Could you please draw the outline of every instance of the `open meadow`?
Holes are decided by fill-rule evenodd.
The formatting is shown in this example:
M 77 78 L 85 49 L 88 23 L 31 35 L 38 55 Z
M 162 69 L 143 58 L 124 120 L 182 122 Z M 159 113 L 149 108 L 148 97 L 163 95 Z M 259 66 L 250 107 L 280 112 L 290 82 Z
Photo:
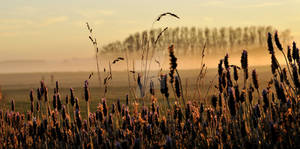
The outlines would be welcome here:
M 98 88 L 98 82 L 92 79 L 94 74 L 85 72 L 69 73 L 38 73 L 16 74 L 1 74 L 2 94 L 0 117 L 1 131 L 0 135 L 1 145 L 7 147 L 16 147 L 69 148 L 193 148 L 203 147 L 208 148 L 269 148 L 275 146 L 279 148 L 294 148 L 299 145 L 297 141 L 299 137 L 299 97 L 300 83 L 298 78 L 299 60 L 299 51 L 293 42 L 293 52 L 289 47 L 287 53 L 287 65 L 280 65 L 276 57 L 271 34 L 268 34 L 268 49 L 271 56 L 271 66 L 262 66 L 254 68 L 248 66 L 248 54 L 246 50 L 242 51 L 240 64 L 231 64 L 228 53 L 219 63 L 217 69 L 207 69 L 204 64 L 200 70 L 177 70 L 177 59 L 174 53 L 173 45 L 169 47 L 170 65 L 170 71 L 148 72 L 150 80 L 149 87 L 143 86 L 140 73 L 120 72 L 109 71 L 104 79 L 104 87 Z M 276 46 L 285 56 L 276 32 L 275 37 Z M 36 78 L 42 78 L 40 83 Z
M 87 109 L 84 98 L 84 82 L 90 74 L 90 72 L 59 72 L 55 73 L 28 73 L 0 74 L 0 78 L 2 94 L 2 99 L 0 103 L 0 108 L 9 109 L 11 100 L 15 100 L 15 110 L 19 112 L 27 112 L 30 108 L 30 99 L 29 94 L 32 88 L 36 94 L 36 89 L 40 87 L 40 82 L 42 78 L 49 89 L 49 95 L 50 101 L 54 94 L 55 85 L 56 81 L 59 81 L 60 93 L 61 99 L 64 105 L 65 103 L 65 97 L 70 95 L 70 88 L 74 89 L 75 94 L 79 99 L 81 109 Z M 201 102 L 206 102 L 210 103 L 209 99 L 212 95 L 216 95 L 217 88 L 214 86 L 218 86 L 217 69 L 209 68 L 203 81 L 200 87 L 201 96 L 199 98 L 199 93 L 195 82 L 200 71 L 201 70 L 185 70 L 179 71 L 182 76 L 184 93 L 186 94 L 186 98 L 192 101 Z M 120 99 L 121 103 L 125 103 L 126 95 L 129 95 L 129 101 L 131 106 L 135 99 L 129 92 L 128 85 L 127 72 L 123 71 L 112 72 L 113 76 L 113 79 L 109 85 L 108 92 L 106 96 L 108 105 L 110 105 Z M 89 80 L 91 96 L 91 112 L 95 112 L 97 105 L 102 99 L 104 91 L 103 87 L 99 87 L 98 81 L 95 77 Z M 267 83 L 271 78 L 271 66 L 259 66 L 255 67 L 250 67 L 250 70 L 256 69 L 259 76 L 259 82 L 264 85 L 261 87 L 266 87 Z M 157 93 L 158 102 L 166 104 L 166 102 L 162 95 L 159 93 L 160 87 L 158 71 L 156 71 L 151 73 L 156 77 L 152 79 L 154 82 L 154 88 Z M 141 104 L 150 105 L 151 103 L 151 96 L 149 95 L 143 99 L 140 98 L 136 101 Z M 174 103 L 174 94 L 171 93 L 171 99 Z M 139 90 L 136 85 L 135 90 L 138 94 Z M 82 110 L 81 113 L 85 113 L 87 110 Z M 242 80 L 238 83 L 242 86 Z M 51 82 L 51 75 L 53 75 L 53 79 Z M 82 115 L 86 118 L 86 113 Z
M 300 65 L 299 42 L 300 37 L 299 0 L 253 0 L 238 1 L 234 0 L 173 1 L 169 0 L 160 1 L 116 0 L 112 1 L 50 0 L 38 1 L 6 1 L 1 3 L 0 10 L 0 149 L 32 148 L 37 149 L 186 149 L 206 148 L 213 149 L 300 149 Z

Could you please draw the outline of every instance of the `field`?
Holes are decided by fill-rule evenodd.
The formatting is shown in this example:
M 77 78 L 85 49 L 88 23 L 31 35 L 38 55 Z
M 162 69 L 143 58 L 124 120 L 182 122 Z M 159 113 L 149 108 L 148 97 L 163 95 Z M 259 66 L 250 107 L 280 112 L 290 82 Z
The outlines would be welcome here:
M 55 83 L 56 80 L 59 81 L 60 93 L 63 102 L 65 97 L 70 95 L 70 88 L 74 89 L 76 95 L 80 100 L 80 107 L 86 110 L 84 98 L 84 82 L 89 76 L 90 72 L 58 72 L 56 73 L 24 73 L 4 74 L 0 74 L 0 79 L 3 98 L 0 103 L 0 108 L 9 109 L 11 100 L 15 99 L 15 110 L 21 112 L 25 112 L 30 109 L 30 104 L 29 93 L 31 89 L 35 89 L 40 87 L 40 82 L 43 78 L 49 90 L 49 98 L 54 95 L 53 91 L 55 87 Z M 209 68 L 200 89 L 202 96 L 200 100 L 197 92 L 195 94 L 196 88 L 196 76 L 199 74 L 200 70 L 185 70 L 179 71 L 184 81 L 183 85 L 186 92 L 186 97 L 192 101 L 203 102 L 205 96 L 210 97 L 218 90 L 214 86 L 219 84 L 216 75 L 217 69 L 213 68 Z M 127 72 L 123 71 L 113 72 L 113 79 L 109 87 L 107 97 L 106 95 L 108 106 L 120 99 L 122 103 L 125 103 L 126 95 L 129 95 L 130 105 L 136 100 L 129 94 L 128 85 Z M 90 83 L 91 97 L 91 112 L 95 112 L 97 105 L 101 100 L 102 95 L 103 97 L 104 88 L 99 88 L 98 80 L 97 80 L 95 75 L 89 82 Z M 258 66 L 256 67 L 250 67 L 250 70 L 256 69 L 259 76 L 259 82 L 266 84 L 271 79 L 270 66 Z M 159 91 L 160 87 L 158 77 L 153 78 L 157 94 L 158 102 L 165 102 Z M 147 98 L 138 100 L 139 103 L 145 102 L 147 105 L 152 103 L 149 95 Z M 51 82 L 51 74 L 56 78 L 54 82 Z M 209 86 L 212 86 L 208 93 L 207 93 Z M 174 99 L 174 95 L 172 93 L 170 97 Z M 138 88 L 136 86 L 136 92 L 138 92 Z M 152 73 L 154 76 L 157 71 Z M 87 116 L 83 113 L 83 117 Z M 87 112 L 83 110 L 82 113 Z
M 155 53 L 155 45 L 151 50 L 147 42 L 142 52 L 141 60 L 140 71 L 129 69 L 128 50 L 124 57 L 119 56 L 109 63 L 100 74 L 98 56 L 98 46 L 95 38 L 89 36 L 96 51 L 97 72 L 34 73 L 2 74 L 0 76 L 2 98 L 0 104 L 0 146 L 4 148 L 140 148 L 257 148 L 299 148 L 300 132 L 300 106 L 299 102 L 300 84 L 299 78 L 300 70 L 299 50 L 295 42 L 286 49 L 282 47 L 277 31 L 274 36 L 268 32 L 266 53 L 271 65 L 264 66 L 251 66 L 252 60 L 260 61 L 260 57 L 250 59 L 247 50 L 240 51 L 240 56 L 231 57 L 227 54 L 220 58 L 208 58 L 208 61 L 215 61 L 217 67 L 207 68 L 203 60 L 205 56 L 205 43 L 199 60 L 200 69 L 194 70 L 180 69 L 185 61 L 179 61 L 172 44 L 167 49 L 168 60 L 164 63 L 170 66 L 153 72 L 150 68 L 151 52 Z M 114 64 L 121 62 L 126 62 L 128 71 L 113 71 Z M 91 29 L 87 23 L 88 30 L 92 33 Z M 283 56 L 283 63 L 278 59 Z M 161 66 L 158 60 L 154 61 Z

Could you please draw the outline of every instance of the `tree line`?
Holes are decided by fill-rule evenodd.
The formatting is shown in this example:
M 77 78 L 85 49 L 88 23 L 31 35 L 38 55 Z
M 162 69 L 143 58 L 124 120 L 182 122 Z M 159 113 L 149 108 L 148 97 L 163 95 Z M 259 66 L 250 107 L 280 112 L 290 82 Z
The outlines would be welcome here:
M 101 50 L 102 53 L 113 53 L 124 52 L 125 49 L 130 53 L 135 53 L 141 51 L 146 48 L 156 48 L 157 50 L 161 50 L 167 48 L 170 44 L 174 45 L 176 50 L 181 54 L 194 54 L 199 53 L 205 44 L 208 54 L 218 51 L 219 52 L 223 52 L 226 50 L 233 50 L 237 48 L 243 47 L 254 46 L 264 46 L 267 40 L 267 36 L 266 36 L 268 32 L 273 32 L 276 30 L 271 26 L 248 26 L 246 27 L 232 27 L 210 28 L 184 27 L 168 28 L 165 30 L 161 28 L 146 30 L 142 32 L 138 32 L 134 34 L 129 35 L 123 42 L 119 41 L 113 42 L 103 46 Z M 281 38 L 284 44 L 291 40 L 290 30 L 285 30 L 281 32 Z

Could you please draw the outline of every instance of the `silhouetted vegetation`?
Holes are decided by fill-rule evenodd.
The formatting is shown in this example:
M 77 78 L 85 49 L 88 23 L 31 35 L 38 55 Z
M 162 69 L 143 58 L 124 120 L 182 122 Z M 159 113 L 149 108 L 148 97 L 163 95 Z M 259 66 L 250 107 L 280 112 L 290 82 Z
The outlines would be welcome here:
M 72 87 L 68 96 L 61 97 L 59 82 L 56 82 L 53 97 L 49 97 L 47 85 L 42 80 L 39 88 L 30 91 L 29 98 L 31 105 L 27 113 L 15 111 L 15 103 L 12 99 L 10 109 L 0 109 L 0 147 L 5 148 L 300 148 L 300 119 L 299 115 L 300 109 L 299 99 L 300 89 L 299 75 L 300 69 L 299 50 L 294 42 L 291 48 L 283 48 L 277 34 L 274 36 L 277 47 L 273 46 L 273 35 L 269 33 L 264 42 L 267 42 L 270 56 L 272 76 L 265 89 L 258 81 L 259 75 L 254 68 L 249 76 L 248 54 L 246 50 L 242 52 L 240 66 L 230 64 L 229 54 L 219 61 L 217 77 L 219 81 L 215 86 L 218 91 L 211 97 L 207 97 L 203 100 L 184 99 L 184 94 L 181 84 L 181 80 L 177 68 L 175 46 L 169 46 L 170 70 L 167 74 L 160 71 L 160 91 L 164 98 L 158 99 L 152 81 L 149 91 L 145 91 L 141 78 L 141 74 L 133 74 L 138 76 L 136 82 L 142 92 L 148 95 L 141 95 L 141 99 L 150 98 L 149 104 L 145 104 L 145 100 L 129 99 L 126 95 L 126 102 L 117 101 L 108 106 L 105 95 L 98 104 L 95 112 L 89 111 L 90 93 L 88 81 L 84 81 L 84 97 L 78 98 Z M 276 56 L 276 47 L 288 59 L 285 65 L 278 63 Z M 168 100 L 169 107 L 164 110 L 158 100 Z M 86 108 L 80 109 L 79 100 L 86 102 Z M 81 111 L 87 111 L 86 119 L 82 118 Z M 174 96 L 169 96 L 172 91 L 168 89 L 168 85 L 172 87 Z M 243 88 L 239 86 L 238 81 L 244 82 Z M 105 79 L 112 78 L 110 71 Z M 238 76 L 239 71 L 243 72 L 243 76 Z M 172 97 L 174 102 L 169 102 Z
M 154 47 L 159 50 L 163 50 L 167 48 L 172 43 L 177 49 L 177 53 L 186 55 L 188 54 L 192 55 L 196 53 L 200 54 L 201 50 L 206 42 L 206 46 L 208 54 L 215 52 L 224 52 L 229 49 L 229 50 L 233 50 L 250 46 L 264 47 L 267 39 L 267 32 L 274 32 L 274 28 L 270 26 L 250 26 L 248 27 L 238 27 L 236 28 L 232 27 L 210 28 L 185 27 L 169 28 L 165 28 L 163 33 L 161 28 L 157 29 L 152 29 L 149 31 L 138 32 L 134 34 L 129 36 L 123 41 L 118 41 L 105 45 L 102 49 L 101 53 L 121 53 L 127 50 L 131 53 L 139 52 L 145 49 L 146 42 L 150 42 L 148 47 Z M 284 30 L 281 34 L 281 38 L 283 43 L 287 44 L 291 39 L 290 30 Z M 156 41 L 156 37 L 160 35 L 161 32 L 162 34 L 160 38 L 161 39 Z

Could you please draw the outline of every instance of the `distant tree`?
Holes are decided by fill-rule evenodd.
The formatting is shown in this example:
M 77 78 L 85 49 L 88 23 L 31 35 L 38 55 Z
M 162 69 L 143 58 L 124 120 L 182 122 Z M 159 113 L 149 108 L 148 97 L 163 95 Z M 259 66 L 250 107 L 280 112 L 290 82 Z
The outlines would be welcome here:
M 182 36 L 182 43 L 183 47 L 182 48 L 184 49 L 182 49 L 185 55 L 187 53 L 189 46 L 189 40 L 188 31 L 189 31 L 187 27 L 182 27 L 182 33 L 181 31 L 182 35 L 181 38 Z
M 218 44 L 218 32 L 217 28 L 214 28 L 212 31 L 212 47 L 216 47 Z
M 196 27 L 192 27 L 190 30 L 190 38 L 189 43 L 190 41 L 191 54 L 194 54 L 196 52 L 194 51 L 195 49 L 197 39 L 196 32 Z
M 205 28 L 205 33 L 204 31 L 206 42 L 207 42 L 207 46 L 210 47 L 211 45 L 210 33 L 210 29 L 209 28 Z
M 263 45 L 264 41 L 264 35 L 265 37 L 264 33 L 265 35 L 264 28 L 265 27 L 260 26 L 262 27 L 259 27 L 257 31 L 258 35 L 258 37 L 259 45 Z
M 197 46 L 198 44 L 197 48 L 202 49 L 204 45 L 205 41 L 206 42 L 203 34 L 203 30 L 199 28 L 198 27 L 197 40 Z
M 267 26 L 266 29 L 265 33 L 266 33 L 266 36 L 269 31 L 271 33 L 274 32 L 273 27 L 272 26 Z M 266 37 L 267 37 L 267 36 Z
M 134 38 L 131 34 L 129 37 L 125 39 L 124 44 L 125 44 L 127 49 L 128 49 L 129 52 L 133 52 L 134 50 Z
M 148 32 L 146 30 L 142 32 L 142 50 L 144 50 L 145 46 L 146 44 L 147 46 L 148 40 Z
M 249 27 L 245 27 L 243 33 L 243 44 L 247 46 L 249 41 L 248 28 Z
M 224 27 L 223 26 L 220 30 L 220 38 L 219 36 L 220 40 L 219 38 L 220 43 L 219 43 L 221 48 L 226 48 L 227 47 L 226 32 L 226 28 Z
M 229 40 L 230 50 L 234 50 L 233 49 L 235 45 L 236 35 L 234 30 L 231 26 L 229 29 Z
M 242 30 L 239 26 L 237 29 L 236 27 L 235 34 L 236 40 L 239 47 L 242 43 Z
M 151 29 L 149 33 L 149 38 L 151 45 L 151 47 L 154 47 L 155 41 L 155 33 L 154 29 Z
M 140 33 L 137 32 L 134 36 L 135 38 L 135 46 L 136 44 L 135 49 L 137 51 L 141 50 L 141 40 Z
M 169 45 L 173 44 L 176 48 L 176 53 L 183 55 L 192 55 L 200 53 L 205 43 L 206 43 L 206 50 L 208 54 L 213 53 L 213 50 L 218 51 L 221 53 L 228 49 L 228 48 L 232 51 L 236 49 L 247 46 L 265 46 L 267 38 L 267 33 L 269 32 L 273 33 L 274 29 L 270 26 L 258 26 L 260 27 L 252 26 L 247 27 L 239 27 L 235 28 L 231 27 L 222 27 L 218 29 L 216 28 L 211 29 L 207 28 L 201 29 L 203 28 L 190 27 L 192 28 L 184 27 L 169 28 L 163 32 L 156 44 L 155 43 L 157 36 L 162 32 L 162 28 L 152 29 L 149 31 L 138 32 L 133 35 L 128 36 L 123 42 L 118 42 L 120 41 L 110 43 L 103 46 L 101 52 L 103 53 L 122 52 L 126 49 L 132 53 L 137 53 L 140 51 L 145 50 L 149 45 L 150 49 L 155 44 L 156 50 L 166 50 Z M 290 30 L 285 30 L 279 33 L 280 39 L 284 45 L 291 40 Z
M 255 26 L 251 26 L 249 29 L 250 38 L 249 36 L 250 45 L 251 44 L 255 44 L 256 42 L 256 27 Z
M 161 36 L 163 37 L 159 37 L 161 38 L 157 41 L 156 46 L 158 48 L 159 48 L 163 46 L 162 44 L 163 44 L 162 40 L 164 35 Z M 154 30 L 156 36 L 155 37 L 155 41 L 157 37 L 157 35 L 163 30 L 160 28 L 156 29 L 155 28 L 155 32 Z M 156 49 L 158 50 L 160 49 Z

